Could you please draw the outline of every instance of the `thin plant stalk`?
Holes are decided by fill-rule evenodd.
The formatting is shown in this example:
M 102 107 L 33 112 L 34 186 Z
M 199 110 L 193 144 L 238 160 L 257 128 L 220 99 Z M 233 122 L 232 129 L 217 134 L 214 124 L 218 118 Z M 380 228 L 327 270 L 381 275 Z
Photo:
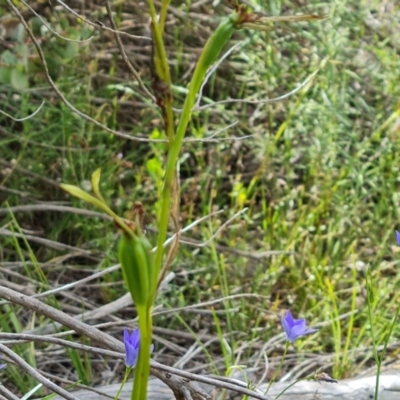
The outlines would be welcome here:
M 286 391 L 299 382 L 304 380 L 305 379 L 301 379 L 297 380 L 293 382 L 289 385 L 276 396 L 275 399 L 276 400 L 283 395 Z
M 264 394 L 265 395 L 267 394 L 271 386 L 276 379 L 278 375 L 282 368 L 284 360 L 288 350 L 290 343 L 289 341 L 286 341 L 285 349 L 283 354 L 279 365 L 277 370 L 275 372 L 269 383 L 268 387 Z
M 159 23 L 161 33 L 163 33 L 166 19 L 167 15 L 168 8 L 170 1 L 171 0 L 162 0 L 161 6 L 161 10 L 160 14 Z
M 372 278 L 370 269 L 368 268 L 366 276 L 367 300 L 367 308 L 368 318 L 370 326 L 371 332 L 371 337 L 373 345 L 373 353 L 375 361 L 377 365 L 376 383 L 375 386 L 374 400 L 378 400 L 379 396 L 379 384 L 381 364 L 381 360 L 378 355 L 377 348 L 377 343 L 375 335 L 373 315 L 372 316 L 373 311 L 374 295 L 374 291 L 372 283 Z
M 370 270 L 367 274 L 367 289 L 368 293 L 367 298 L 367 303 L 368 317 L 371 328 L 371 333 L 373 345 L 373 350 L 374 358 L 376 362 L 377 366 L 376 379 L 374 396 L 374 400 L 379 400 L 379 385 L 381 369 L 383 360 L 386 353 L 387 346 L 388 344 L 398 317 L 400 312 L 400 304 L 397 308 L 395 315 L 391 324 L 389 332 L 385 341 L 383 349 L 379 357 L 378 352 L 377 343 L 376 341 L 373 323 L 372 309 L 372 305 L 374 297 L 373 290 L 371 272 L 370 274 Z
M 125 384 L 132 369 L 131 367 L 127 367 L 125 373 L 123 380 L 121 384 L 115 397 L 114 396 L 114 400 L 118 400 L 123 387 Z
M 168 62 L 166 51 L 162 37 L 162 31 L 158 23 L 158 20 L 153 0 L 148 0 L 148 2 L 152 24 L 154 45 L 155 46 L 156 64 L 157 71 L 159 74 L 160 79 L 162 79 L 168 87 L 171 87 L 172 82 Z M 164 0 L 163 3 L 166 1 Z
M 166 51 L 162 37 L 164 29 L 164 25 L 169 2 L 169 0 L 163 0 L 161 14 L 159 23 L 157 16 L 153 0 L 148 0 L 152 25 L 154 53 L 153 56 L 154 57 L 153 62 L 159 79 L 163 81 L 166 86 L 166 91 L 170 94 L 172 83 L 171 76 Z M 164 107 L 166 127 L 166 134 L 169 140 L 169 146 L 174 138 L 174 119 L 172 107 L 172 96 L 168 95 L 164 95 Z

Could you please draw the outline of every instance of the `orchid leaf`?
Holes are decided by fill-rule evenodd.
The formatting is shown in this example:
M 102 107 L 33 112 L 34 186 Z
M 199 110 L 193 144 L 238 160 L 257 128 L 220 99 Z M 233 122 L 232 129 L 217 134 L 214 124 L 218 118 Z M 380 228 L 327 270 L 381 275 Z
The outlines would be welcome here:
M 101 174 L 101 170 L 102 169 L 98 168 L 93 173 L 91 177 L 92 190 L 97 198 L 104 203 L 106 203 L 100 191 L 99 186 Z
M 87 202 L 97 207 L 109 215 L 114 218 L 114 214 L 111 210 L 106 203 L 91 195 L 86 192 L 80 188 L 74 185 L 64 184 L 60 184 L 61 188 L 71 195 Z

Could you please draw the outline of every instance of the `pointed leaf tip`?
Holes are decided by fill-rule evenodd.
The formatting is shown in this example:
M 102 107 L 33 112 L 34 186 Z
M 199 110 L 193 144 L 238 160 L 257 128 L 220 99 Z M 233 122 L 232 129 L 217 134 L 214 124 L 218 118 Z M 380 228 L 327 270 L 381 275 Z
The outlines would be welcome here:
M 104 203 L 106 203 L 102 195 L 101 194 L 99 186 L 100 182 L 101 174 L 101 169 L 99 168 L 92 173 L 91 179 L 92 189 L 95 195 L 98 199 Z

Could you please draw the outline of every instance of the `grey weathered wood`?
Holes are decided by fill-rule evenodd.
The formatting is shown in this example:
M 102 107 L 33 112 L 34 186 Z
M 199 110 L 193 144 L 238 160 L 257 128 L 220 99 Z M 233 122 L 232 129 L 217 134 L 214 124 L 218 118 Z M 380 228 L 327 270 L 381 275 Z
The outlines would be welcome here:
M 287 400 L 312 400 L 316 399 L 327 400 L 372 400 L 374 395 L 376 376 L 363 378 L 344 380 L 337 383 L 329 383 L 323 382 L 319 383 L 314 381 L 302 381 L 297 383 L 286 392 L 278 399 Z M 390 375 L 381 375 L 379 385 L 380 391 L 379 400 L 400 400 L 400 374 L 392 374 Z M 288 386 L 287 382 L 283 383 L 277 383 L 272 386 L 268 393 L 271 397 L 276 397 L 280 393 Z
M 332 383 L 308 381 L 302 381 L 297 383 L 285 392 L 279 399 L 284 400 L 369 400 L 373 399 L 375 384 L 375 377 L 367 377 L 363 378 L 344 380 L 337 383 Z M 380 376 L 380 393 L 379 400 L 400 400 L 400 373 L 394 372 L 393 373 Z M 174 396 L 170 389 L 162 382 L 156 378 L 152 377 L 149 382 L 149 389 L 148 400 L 173 400 Z M 100 395 L 86 390 L 74 391 L 74 395 L 82 400 L 109 400 L 109 398 Z M 291 384 L 290 382 L 278 383 L 272 385 L 268 393 L 269 396 L 275 397 Z M 108 395 L 114 396 L 118 392 L 119 384 L 112 384 L 97 389 Z M 130 394 L 132 386 L 131 382 L 126 384 L 121 393 L 120 400 L 130 400 Z M 206 386 L 202 386 L 205 390 L 209 392 L 210 388 Z M 268 385 L 263 385 L 260 389 L 265 390 Z M 54 400 L 62 400 L 57 395 Z
M 148 400 L 174 400 L 174 396 L 172 392 L 169 387 L 157 378 L 151 377 L 149 381 L 148 391 Z M 73 393 L 81 400 L 110 400 L 110 397 L 102 396 L 97 393 L 92 392 L 87 390 L 78 390 Z M 118 391 L 120 384 L 113 384 L 100 387 L 95 388 L 108 396 L 115 396 Z M 132 381 L 128 381 L 123 388 L 119 397 L 120 400 L 131 400 Z M 61 397 L 57 396 L 52 399 L 55 400 L 63 400 Z

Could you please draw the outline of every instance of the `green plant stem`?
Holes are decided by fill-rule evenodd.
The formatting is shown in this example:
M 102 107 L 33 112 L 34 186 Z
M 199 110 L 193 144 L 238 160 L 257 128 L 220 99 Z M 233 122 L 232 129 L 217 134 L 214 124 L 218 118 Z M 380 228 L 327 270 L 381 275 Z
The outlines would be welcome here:
M 152 24 L 153 36 L 154 44 L 153 42 L 154 50 L 154 65 L 159 78 L 165 83 L 166 87 L 163 97 L 164 101 L 164 108 L 165 116 L 164 114 L 166 134 L 171 145 L 174 135 L 174 119 L 172 107 L 172 102 L 171 87 L 172 83 L 167 56 L 162 36 L 168 8 L 169 0 L 163 0 L 162 3 L 160 18 L 158 22 L 153 0 L 148 0 Z
M 375 361 L 377 364 L 377 369 L 376 382 L 375 387 L 374 400 L 378 400 L 379 394 L 379 380 L 381 365 L 381 361 L 378 355 L 377 350 L 377 344 L 374 329 L 374 322 L 372 312 L 372 304 L 374 297 L 374 292 L 371 272 L 369 268 L 366 277 L 367 299 L 367 304 L 368 318 L 370 326 L 371 332 L 371 337 L 373 345 L 373 353 Z
M 114 400 L 118 400 L 118 399 L 123 387 L 125 384 L 131 371 L 132 371 L 132 368 L 128 367 L 127 366 L 125 373 L 124 378 L 121 384 L 115 397 L 114 396 Z
M 354 327 L 354 314 L 353 312 L 350 316 L 348 325 L 347 329 L 346 340 L 343 352 L 343 364 L 347 369 L 348 358 L 348 354 L 351 343 L 351 339 Z M 356 310 L 357 306 L 356 307 L 357 293 L 357 286 L 358 285 L 354 284 L 352 292 L 351 301 L 351 309 L 352 311 Z M 353 282 L 357 282 L 357 270 L 356 268 L 352 268 L 352 278 Z
M 148 2 L 152 24 L 153 30 L 153 37 L 155 49 L 155 66 L 159 75 L 159 78 L 163 80 L 166 84 L 168 88 L 171 88 L 171 78 L 167 55 L 162 37 L 162 32 L 159 25 L 157 21 L 157 17 L 155 8 L 153 0 L 148 0 Z
M 176 166 L 188 124 L 191 118 L 193 108 L 197 94 L 203 81 L 209 66 L 215 61 L 223 47 L 229 39 L 234 30 L 234 26 L 232 20 L 235 14 L 222 22 L 214 33 L 207 42 L 197 64 L 191 80 L 188 93 L 186 97 L 174 140 L 170 146 L 168 156 L 162 194 L 162 204 L 159 225 L 159 232 L 157 244 L 157 249 L 155 257 L 155 270 L 151 302 L 153 303 L 156 296 L 158 279 L 161 268 L 164 249 L 164 244 L 166 237 L 169 219 L 172 185 L 175 173 Z M 230 34 L 225 34 L 223 38 L 224 42 L 219 42 L 216 44 L 216 37 L 220 37 L 220 32 L 227 28 L 229 24 L 233 25 Z M 212 50 L 212 56 L 209 55 Z
M 283 363 L 284 360 L 288 350 L 290 343 L 289 341 L 286 341 L 286 346 L 279 365 L 272 378 L 269 383 L 268 387 L 264 394 L 265 395 L 267 394 L 271 386 L 276 379 L 282 367 Z
M 165 126 L 166 132 L 166 136 L 168 137 L 169 141 L 169 147 L 173 141 L 174 137 L 174 117 L 172 107 L 172 101 L 170 96 L 165 96 L 164 100 L 165 102 L 165 107 L 166 119 L 165 123 L 166 127 Z
M 379 394 L 379 384 L 382 362 L 386 353 L 387 346 L 388 344 L 398 317 L 400 312 L 400 303 L 396 311 L 395 315 L 391 324 L 390 329 L 384 344 L 384 347 L 379 358 L 379 362 L 377 362 L 377 366 L 376 381 L 375 387 L 374 400 L 378 400 Z
M 186 130 L 191 117 L 196 97 L 208 69 L 217 58 L 226 42 L 230 39 L 235 27 L 232 15 L 223 21 L 207 42 L 196 66 L 185 101 L 182 114 L 177 128 L 175 137 L 169 136 L 170 141 L 163 189 L 161 197 L 162 203 L 156 254 L 154 262 L 154 272 L 150 298 L 147 309 L 138 308 L 141 339 L 138 366 L 135 376 L 134 388 L 132 392 L 132 400 L 146 400 L 147 387 L 150 365 L 150 350 L 152 330 L 152 324 L 150 310 L 156 298 L 158 279 L 162 265 L 164 246 L 168 227 L 171 201 L 172 188 L 176 167 Z M 165 48 L 162 39 L 162 33 L 157 21 L 153 0 L 148 0 L 153 27 L 153 31 L 155 43 L 155 65 L 160 78 L 164 80 L 168 88 L 172 86 Z M 170 130 L 173 124 L 172 105 L 168 100 L 166 104 L 167 124 Z
M 276 400 L 283 395 L 286 391 L 299 382 L 305 379 L 300 379 L 298 380 L 297 380 L 292 383 L 286 387 L 283 391 L 278 394 L 279 395 L 275 397 L 275 400 Z
M 168 8 L 168 6 L 170 1 L 168 0 L 163 0 L 161 6 L 161 10 L 160 14 L 159 23 L 161 33 L 163 33 L 166 19 Z
M 152 336 L 152 323 L 151 308 L 139 306 L 137 308 L 139 316 L 140 342 L 139 355 L 137 366 L 135 372 L 135 376 L 133 389 L 131 397 L 131 400 L 147 400 L 147 390 L 150 371 L 150 352 Z

